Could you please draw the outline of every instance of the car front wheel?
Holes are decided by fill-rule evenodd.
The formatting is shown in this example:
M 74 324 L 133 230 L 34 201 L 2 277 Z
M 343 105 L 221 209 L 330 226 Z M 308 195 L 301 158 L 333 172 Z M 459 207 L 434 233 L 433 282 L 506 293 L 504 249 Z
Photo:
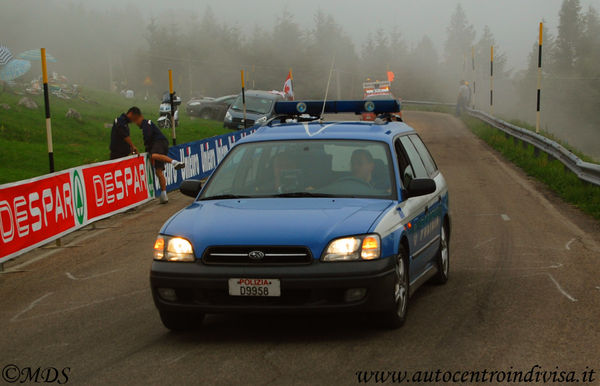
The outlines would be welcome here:
M 448 234 L 446 227 L 442 225 L 440 235 L 440 246 L 437 255 L 437 264 L 438 270 L 437 274 L 433 277 L 433 281 L 437 284 L 445 284 L 448 280 L 449 274 L 450 254 Z
M 387 327 L 395 329 L 401 327 L 405 323 L 408 306 L 409 298 L 408 254 L 403 246 L 401 247 L 399 253 L 396 258 L 396 262 L 394 272 L 394 284 L 391 289 L 393 303 L 389 310 L 384 315 L 384 322 Z

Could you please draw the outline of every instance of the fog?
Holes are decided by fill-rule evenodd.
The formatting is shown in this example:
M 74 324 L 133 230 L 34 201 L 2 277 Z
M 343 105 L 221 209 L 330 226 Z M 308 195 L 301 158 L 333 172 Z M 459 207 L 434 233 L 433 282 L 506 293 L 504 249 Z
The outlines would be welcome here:
M 405 99 L 455 101 L 459 79 L 467 79 L 480 85 L 475 100 L 478 108 L 488 109 L 486 96 L 489 92 L 489 44 L 494 44 L 496 51 L 496 113 L 504 118 L 535 122 L 535 49 L 539 21 L 545 20 L 547 29 L 542 106 L 544 129 L 591 155 L 600 159 L 600 120 L 596 115 L 600 93 L 600 37 L 600 24 L 590 6 L 600 9 L 600 0 L 424 0 L 316 1 L 264 0 L 244 1 L 72 0 L 32 0 L 6 1 L 0 2 L 0 43 L 8 46 L 13 53 L 44 46 L 58 60 L 49 68 L 86 87 L 117 90 L 127 88 L 157 96 L 167 88 L 166 70 L 173 67 L 177 91 L 183 98 L 198 94 L 216 96 L 239 92 L 239 69 L 248 70 L 248 88 L 280 89 L 289 68 L 293 68 L 297 97 L 317 98 L 323 95 L 331 62 L 335 56 L 334 97 L 360 97 L 361 83 L 367 78 L 384 79 L 389 69 L 397 75 L 392 89 L 396 95 Z M 31 71 L 17 82 L 27 82 L 39 74 L 39 65 L 34 64 Z M 472 71 L 470 58 L 471 46 L 476 48 L 476 71 Z M 559 57 L 570 51 L 574 52 L 566 62 Z M 145 87 L 142 81 L 149 76 L 153 86 Z M 454 19 L 460 28 L 449 29 Z M 561 20 L 561 7 L 566 9 Z

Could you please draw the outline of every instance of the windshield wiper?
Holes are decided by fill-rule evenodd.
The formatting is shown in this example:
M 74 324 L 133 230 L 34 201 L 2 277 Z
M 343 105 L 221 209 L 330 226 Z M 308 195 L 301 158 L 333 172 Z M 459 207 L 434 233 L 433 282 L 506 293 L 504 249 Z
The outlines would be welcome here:
M 241 195 L 227 194 L 220 194 L 222 195 L 218 195 L 200 198 L 200 200 L 206 200 L 225 199 L 232 199 L 249 198 L 250 196 Z
M 290 192 L 288 193 L 283 193 L 270 196 L 273 197 L 336 197 L 336 195 L 330 194 L 321 193 L 303 192 Z

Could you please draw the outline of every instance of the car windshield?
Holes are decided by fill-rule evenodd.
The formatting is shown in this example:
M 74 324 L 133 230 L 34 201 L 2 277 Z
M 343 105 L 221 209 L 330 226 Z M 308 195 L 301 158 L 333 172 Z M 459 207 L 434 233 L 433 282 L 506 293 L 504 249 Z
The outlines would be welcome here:
M 265 97 L 251 96 L 246 96 L 246 111 L 250 113 L 265 114 L 269 113 L 271 111 L 271 107 L 273 103 L 273 99 Z M 243 109 L 242 96 L 241 98 L 241 94 L 232 105 L 232 109 L 242 111 Z
M 233 148 L 214 173 L 199 199 L 278 197 L 355 197 L 392 199 L 395 195 L 395 187 L 392 164 L 388 146 L 383 142 L 360 140 L 293 140 L 289 141 L 270 141 L 241 144 Z

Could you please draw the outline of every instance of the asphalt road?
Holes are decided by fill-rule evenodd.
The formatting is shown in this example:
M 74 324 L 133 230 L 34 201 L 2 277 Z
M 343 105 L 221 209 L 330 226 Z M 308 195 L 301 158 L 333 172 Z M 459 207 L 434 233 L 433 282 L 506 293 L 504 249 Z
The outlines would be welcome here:
M 340 315 L 323 317 L 209 316 L 201 330 L 183 334 L 172 334 L 162 326 L 151 298 L 148 280 L 153 241 L 162 223 L 191 200 L 174 193 L 168 206 L 151 203 L 135 211 L 100 222 L 96 229 L 79 231 L 63 240 L 68 248 L 36 250 L 6 266 L 7 272 L 0 275 L 0 368 L 11 363 L 21 367 L 69 367 L 69 383 L 112 384 L 355 384 L 357 371 L 364 370 L 517 370 L 527 371 L 536 364 L 547 370 L 586 370 L 586 366 L 600 372 L 600 225 L 564 203 L 512 165 L 507 163 L 451 116 L 435 113 L 407 112 L 406 119 L 424 138 L 449 184 L 451 209 L 453 219 L 450 281 L 444 286 L 424 285 L 411 300 L 407 324 L 397 331 L 381 330 L 368 316 Z

